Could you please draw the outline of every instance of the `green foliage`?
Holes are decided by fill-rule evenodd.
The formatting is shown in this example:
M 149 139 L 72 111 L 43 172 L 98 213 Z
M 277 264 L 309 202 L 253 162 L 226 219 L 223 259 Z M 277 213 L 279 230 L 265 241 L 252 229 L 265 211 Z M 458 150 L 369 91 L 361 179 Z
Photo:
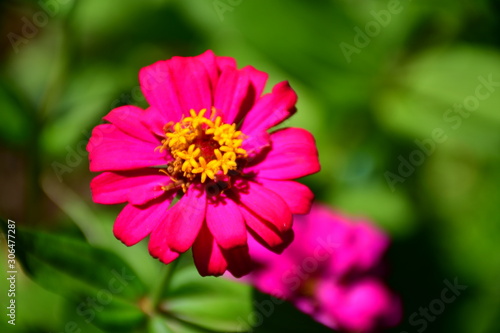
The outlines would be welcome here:
M 44 287 L 69 299 L 72 303 L 77 304 L 75 311 L 87 321 L 105 329 L 114 330 L 140 326 L 146 318 L 138 306 L 141 297 L 145 294 L 146 288 L 134 272 L 132 268 L 114 253 L 93 247 L 81 240 L 60 235 L 38 232 L 17 230 L 17 255 L 25 271 L 38 283 Z
M 129 249 L 113 238 L 111 227 L 119 208 L 93 205 L 88 187 L 90 179 L 85 146 L 91 130 L 111 108 L 122 104 L 147 105 L 138 88 L 138 69 L 174 55 L 196 55 L 207 49 L 236 58 L 241 66 L 250 65 L 270 73 L 271 84 L 288 79 L 299 95 L 298 113 L 284 125 L 306 127 L 316 136 L 323 171 L 302 180 L 314 190 L 317 199 L 354 216 L 374 221 L 390 234 L 394 242 L 389 254 L 388 284 L 401 295 L 405 310 L 402 324 L 391 332 L 414 332 L 419 328 L 409 322 L 410 315 L 440 295 L 443 280 L 457 278 L 469 287 L 425 332 L 498 332 L 500 260 L 498 256 L 500 233 L 500 149 L 500 72 L 499 5 L 494 1 L 398 1 L 400 10 L 365 40 L 365 45 L 356 45 L 358 29 L 366 34 L 367 25 L 388 8 L 391 1 L 365 0 L 360 7 L 354 1 L 176 0 L 145 0 L 138 2 L 19 0 L 0 3 L 4 36 L 11 32 L 26 39 L 15 46 L 5 37 L 0 51 L 0 139 L 1 173 L 0 216 L 17 221 L 16 255 L 21 269 L 18 276 L 19 321 L 15 332 L 64 332 L 77 328 L 85 332 L 204 332 L 253 331 L 322 332 L 326 330 L 288 304 L 278 304 L 270 316 L 263 315 L 256 304 L 268 299 L 241 283 L 221 278 L 200 278 L 188 257 L 184 256 L 167 286 L 162 286 L 164 266 L 149 257 L 144 242 Z M 46 23 L 27 37 L 25 23 L 44 10 L 41 3 L 56 4 Z M 111 291 L 118 274 L 132 277 L 120 292 Z M 471 112 L 455 106 L 475 102 L 480 102 Z M 9 332 L 13 329 L 1 320 L 0 331 Z M 343 42 L 358 50 L 346 55 Z M 439 143 L 434 138 L 436 129 L 443 130 Z M 54 163 L 67 169 L 61 175 L 54 167 Z M 411 165 L 405 173 L 402 159 Z M 409 160 L 423 155 L 416 165 Z M 221 2 L 227 5 L 221 9 L 214 5 Z M 490 90 L 483 81 L 491 81 Z M 4 259 L 0 266 L 5 274 Z
M 167 299 L 163 305 L 168 312 L 183 320 L 214 331 L 229 332 L 247 330 L 248 326 L 242 325 L 241 318 L 246 318 L 252 313 L 251 294 L 251 289 L 249 286 L 226 279 L 210 277 L 200 278 L 195 268 L 191 265 L 182 268 L 177 271 L 172 281 L 171 287 L 165 295 Z

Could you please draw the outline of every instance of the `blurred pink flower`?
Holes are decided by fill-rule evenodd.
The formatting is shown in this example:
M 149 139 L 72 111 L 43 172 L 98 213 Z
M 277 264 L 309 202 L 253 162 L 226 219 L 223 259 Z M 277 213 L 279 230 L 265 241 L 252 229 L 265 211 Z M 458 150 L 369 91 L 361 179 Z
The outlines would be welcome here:
M 139 75 L 141 89 L 150 105 L 146 110 L 130 105 L 115 108 L 103 118 L 107 123 L 96 126 L 88 145 L 91 172 L 102 172 L 91 183 L 93 201 L 106 204 L 128 203 L 120 213 L 114 225 L 114 235 L 128 246 L 134 245 L 149 235 L 149 252 L 167 265 L 192 246 L 195 264 L 201 275 L 222 275 L 227 269 L 235 276 L 245 275 L 251 267 L 247 243 L 248 232 L 271 250 L 280 251 L 290 241 L 292 214 L 305 213 L 309 210 L 313 195 L 309 188 L 292 180 L 316 172 L 320 169 L 314 138 L 308 131 L 296 128 L 285 128 L 268 133 L 269 129 L 282 122 L 294 113 L 297 96 L 287 82 L 277 83 L 270 93 L 262 95 L 268 75 L 249 66 L 237 70 L 234 58 L 215 56 L 211 50 L 194 57 L 174 57 L 169 60 L 157 62 L 142 69 Z
M 348 332 L 372 332 L 379 328 L 393 326 L 399 322 L 401 315 L 401 307 L 399 298 L 390 292 L 379 277 L 382 266 L 382 260 L 389 243 L 388 237 L 374 226 L 366 222 L 353 222 L 324 206 L 315 204 L 308 215 L 295 216 L 293 229 L 295 234 L 294 242 L 279 255 L 268 252 L 257 242 L 249 242 L 251 257 L 255 260 L 257 268 L 245 278 L 262 292 L 290 301 L 298 308 L 326 326 Z

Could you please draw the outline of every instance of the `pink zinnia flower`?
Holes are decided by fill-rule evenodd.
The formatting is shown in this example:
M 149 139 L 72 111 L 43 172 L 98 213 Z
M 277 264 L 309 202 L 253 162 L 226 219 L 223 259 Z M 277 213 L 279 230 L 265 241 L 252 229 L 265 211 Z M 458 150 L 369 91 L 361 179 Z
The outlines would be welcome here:
M 309 214 L 295 217 L 293 229 L 295 233 L 294 242 L 279 255 L 266 251 L 256 242 L 250 241 L 250 254 L 258 266 L 246 279 L 262 292 L 290 301 L 300 310 L 310 315 L 316 320 L 331 328 L 349 332 L 372 332 L 378 328 L 396 325 L 401 316 L 400 300 L 387 289 L 379 276 L 383 256 L 389 244 L 388 237 L 368 222 L 353 222 L 321 205 L 313 205 Z
M 94 178 L 91 184 L 93 199 L 96 203 L 109 204 L 128 203 L 120 213 L 114 225 L 114 235 L 128 246 L 134 245 L 149 235 L 149 252 L 167 265 L 192 247 L 195 263 L 201 275 L 221 275 L 228 269 L 235 277 L 247 274 L 251 266 L 247 243 L 248 233 L 271 250 L 279 251 L 290 239 L 292 214 L 308 212 L 313 195 L 310 190 L 293 179 L 317 172 L 320 168 L 313 136 L 303 129 L 287 128 L 268 133 L 269 129 L 282 122 L 294 113 L 297 96 L 287 82 L 276 83 L 271 93 L 262 94 L 268 75 L 249 66 L 237 70 L 234 58 L 215 56 L 210 50 L 196 57 L 175 57 L 166 61 L 160 61 L 141 70 L 139 76 L 141 88 L 150 106 L 146 110 L 130 105 L 116 108 L 103 118 L 107 123 L 95 127 L 88 145 L 91 172 L 103 172 Z

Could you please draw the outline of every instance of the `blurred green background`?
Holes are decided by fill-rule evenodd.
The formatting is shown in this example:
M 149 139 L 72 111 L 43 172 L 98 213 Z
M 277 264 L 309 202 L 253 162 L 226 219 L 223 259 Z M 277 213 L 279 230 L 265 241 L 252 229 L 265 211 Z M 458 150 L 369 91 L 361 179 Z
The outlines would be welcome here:
M 500 332 L 500 63 L 500 2 L 491 0 L 394 1 L 356 0 L 277 1 L 255 0 L 144 0 L 140 1 L 64 0 L 1 0 L 0 99 L 0 216 L 15 221 L 18 229 L 17 260 L 31 276 L 19 271 L 17 278 L 17 326 L 9 326 L 2 310 L 0 328 L 1 332 L 223 332 L 247 327 L 257 300 L 264 298 L 243 285 L 220 279 L 199 277 L 192 267 L 190 255 L 184 256 L 168 290 L 162 292 L 161 279 L 168 269 L 148 256 L 145 242 L 128 249 L 112 237 L 112 224 L 121 207 L 96 205 L 91 201 L 89 183 L 91 179 L 85 147 L 92 128 L 114 107 L 127 104 L 145 105 L 137 80 L 139 68 L 175 55 L 192 56 L 211 48 L 216 54 L 236 57 L 239 66 L 251 65 L 270 74 L 270 85 L 288 79 L 299 95 L 298 113 L 284 125 L 304 127 L 316 135 L 323 171 L 302 181 L 314 189 L 317 199 L 352 215 L 369 218 L 390 234 L 394 241 L 388 255 L 388 284 L 401 296 L 404 306 L 403 323 L 389 332 L 420 332 L 423 326 L 410 322 L 411 315 L 440 297 L 447 279 L 468 287 L 426 326 L 425 332 Z M 254 329 L 258 332 L 326 331 L 284 304 Z M 151 292 L 157 305 L 166 297 L 165 313 L 157 314 L 145 296 Z M 125 292 L 112 292 L 109 282 L 121 273 Z M 6 283 L 1 282 L 1 309 L 8 305 Z M 0 260 L 0 280 L 6 279 L 6 259 Z M 3 239 L 0 246 L 7 259 L 7 248 Z

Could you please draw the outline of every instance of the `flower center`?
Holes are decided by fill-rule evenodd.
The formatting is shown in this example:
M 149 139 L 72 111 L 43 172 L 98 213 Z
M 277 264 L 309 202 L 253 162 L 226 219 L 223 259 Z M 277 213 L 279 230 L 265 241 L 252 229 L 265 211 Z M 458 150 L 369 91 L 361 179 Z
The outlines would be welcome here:
M 242 132 L 236 130 L 236 124 L 224 124 L 219 116 L 215 118 L 216 110 L 213 106 L 210 118 L 205 117 L 206 109 L 202 109 L 198 114 L 194 110 L 190 110 L 190 116 L 184 118 L 179 122 L 175 123 L 171 122 L 164 126 L 165 136 L 161 143 L 160 150 L 168 149 L 174 159 L 163 172 L 167 173 L 176 182 L 182 181 L 184 183 L 183 190 L 191 182 L 199 179 L 203 184 L 207 178 L 214 180 L 219 175 L 227 175 L 230 170 L 236 170 L 238 166 L 238 160 L 247 157 L 246 149 L 241 148 L 244 137 Z

